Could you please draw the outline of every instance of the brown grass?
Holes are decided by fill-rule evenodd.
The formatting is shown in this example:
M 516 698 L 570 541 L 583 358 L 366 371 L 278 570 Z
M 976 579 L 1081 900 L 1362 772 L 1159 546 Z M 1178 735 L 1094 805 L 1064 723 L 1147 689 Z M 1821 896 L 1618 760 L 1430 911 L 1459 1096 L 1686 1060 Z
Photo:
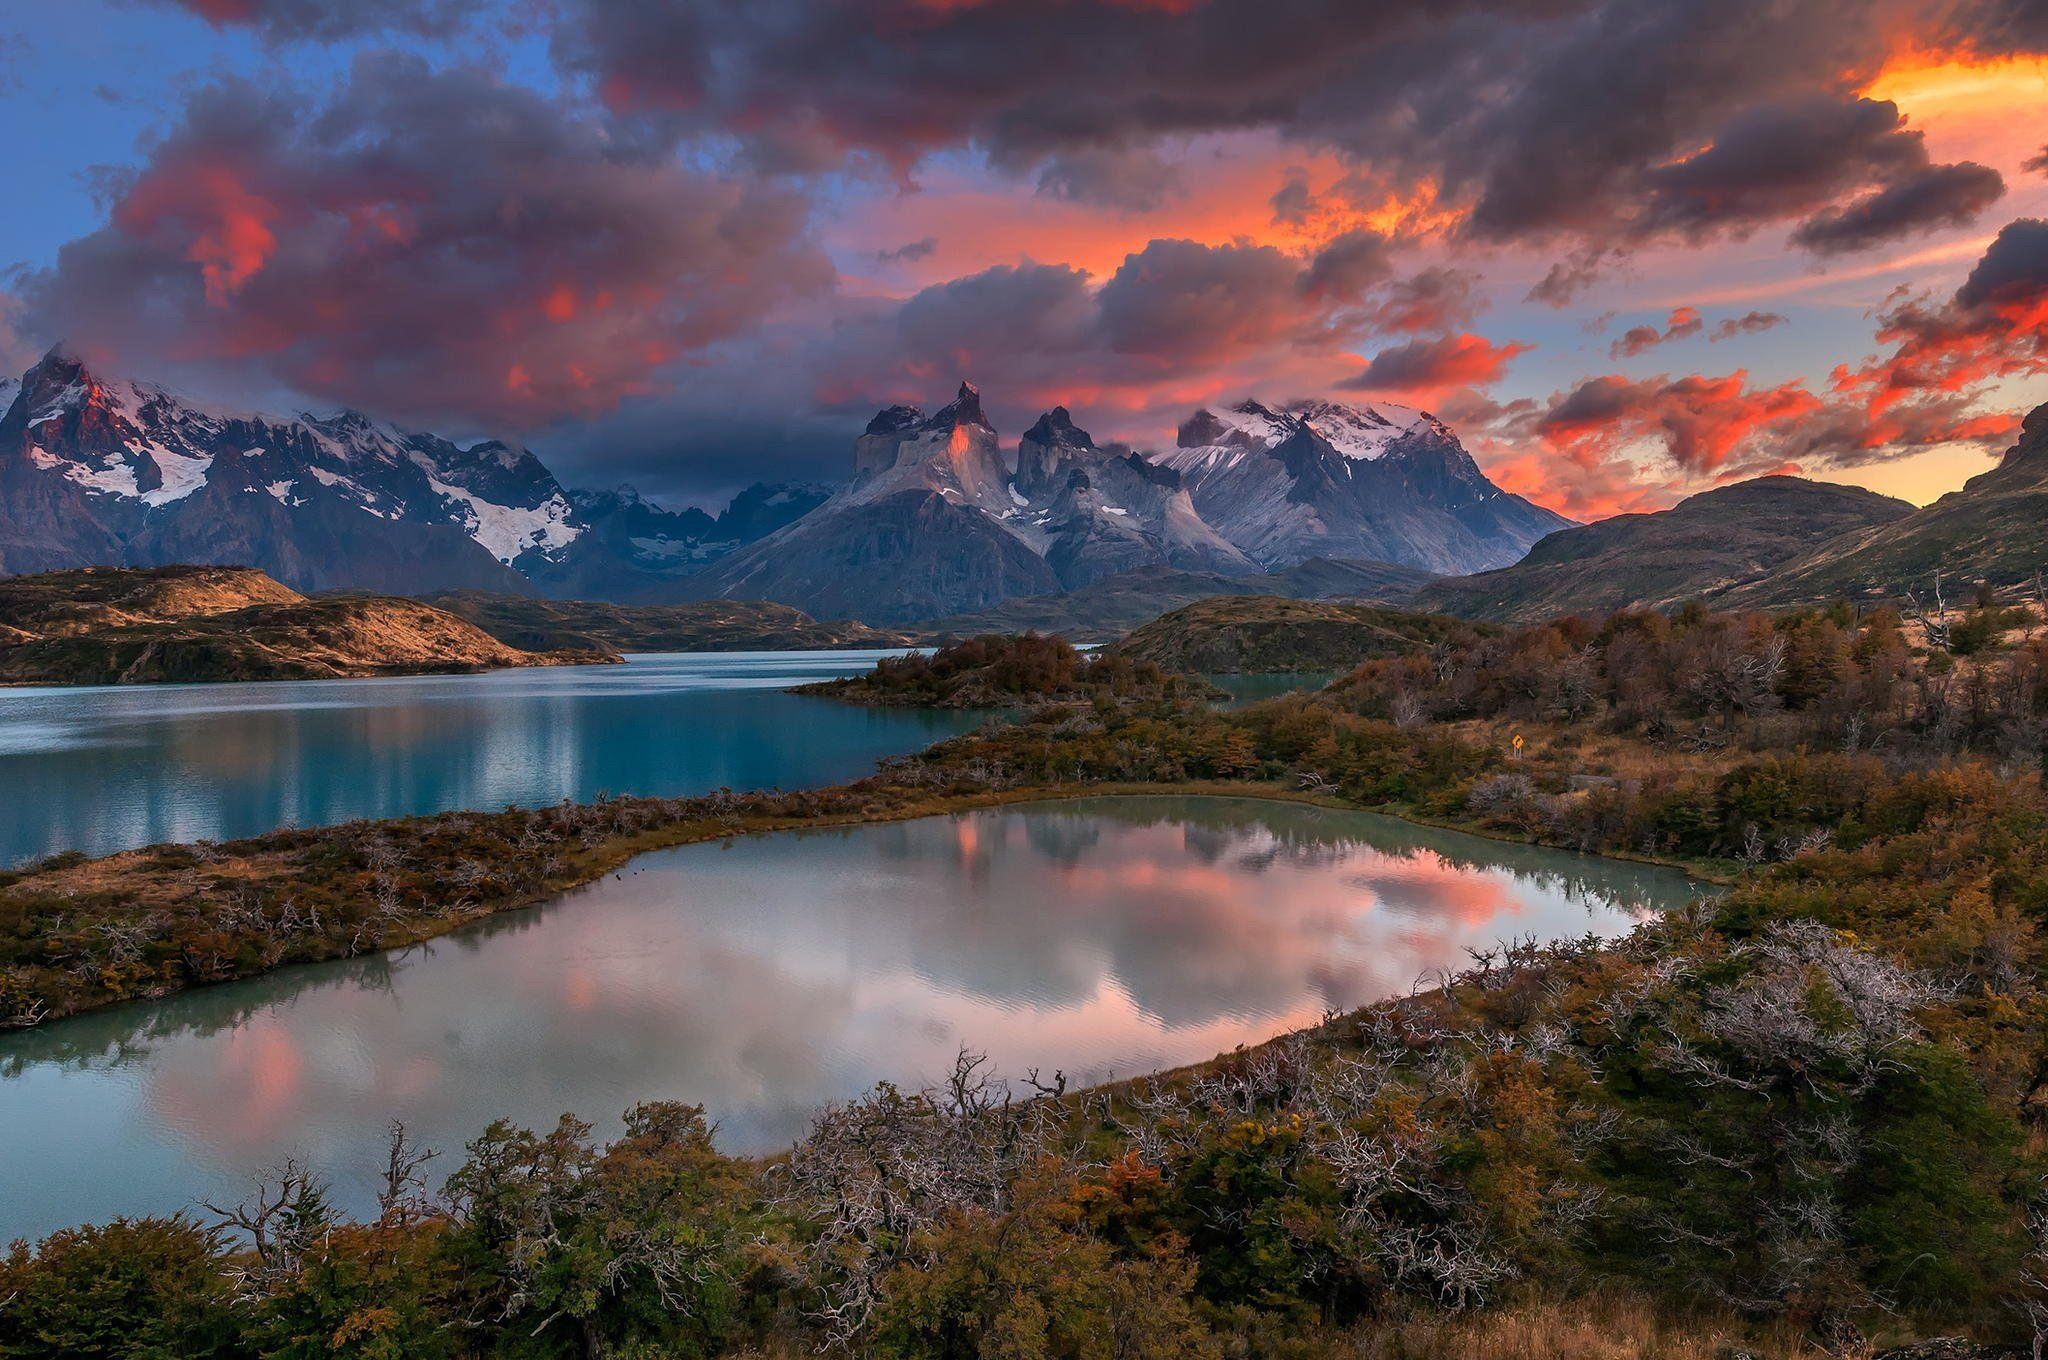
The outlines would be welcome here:
M 1757 1335 L 1726 1319 L 1675 1316 L 1638 1299 L 1596 1298 L 1569 1302 L 1510 1305 L 1450 1321 L 1438 1316 L 1362 1329 L 1329 1355 L 1368 1360 L 1727 1360 L 1736 1354 L 1760 1360 L 1829 1360 L 1829 1354 L 1788 1333 Z

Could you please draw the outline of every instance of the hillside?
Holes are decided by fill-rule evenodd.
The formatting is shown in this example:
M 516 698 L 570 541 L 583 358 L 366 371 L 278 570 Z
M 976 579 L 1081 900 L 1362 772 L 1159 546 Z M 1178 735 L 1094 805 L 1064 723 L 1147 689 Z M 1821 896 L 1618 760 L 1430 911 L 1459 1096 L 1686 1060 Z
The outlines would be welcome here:
M 1211 598 L 1194 602 L 1143 626 L 1109 650 L 1113 655 L 1153 664 L 1168 672 L 1215 673 L 1348 670 L 1369 659 L 1408 652 L 1450 639 L 1469 639 L 1484 628 L 1440 615 L 1414 613 L 1368 605 L 1255 596 Z
M 146 570 L 83 569 L 0 580 L 0 683 L 95 684 L 345 678 L 380 675 L 465 672 L 502 667 L 585 663 L 613 659 L 601 651 L 534 651 L 509 647 L 461 618 L 418 601 L 372 596 L 308 599 L 253 569 L 179 566 Z
M 821 622 L 792 607 L 767 602 L 722 600 L 678 605 L 619 605 L 598 601 L 553 601 L 466 590 L 431 596 L 431 603 L 473 623 L 504 644 L 525 649 L 579 648 L 628 652 L 680 652 L 886 648 L 909 645 L 910 638 L 850 620 Z
M 1814 482 L 1787 476 L 1768 476 L 1697 494 L 1667 511 L 1625 515 L 1553 533 L 1535 545 L 1520 563 L 1491 572 L 1436 581 L 1416 593 L 1418 607 L 1496 621 L 1530 623 L 1574 613 L 1605 613 L 1624 608 L 1665 608 L 1690 599 L 1710 598 L 1765 576 L 1840 535 L 1878 529 L 1910 515 L 1910 504 L 1859 488 Z
M 1790 605 L 1838 598 L 1900 600 L 1911 594 L 1931 597 L 1935 572 L 1943 573 L 1952 601 L 1981 581 L 1998 587 L 2031 586 L 2048 567 L 2048 404 L 2028 414 L 2020 441 L 2007 451 L 1999 465 L 1925 507 L 1872 526 L 1831 538 L 1771 575 L 1730 593 L 1728 603 L 1755 606 Z
M 1387 563 L 1318 558 L 1275 572 L 1243 577 L 1151 567 L 1125 572 L 1063 594 L 1020 597 L 974 613 L 937 620 L 924 627 L 930 637 L 967 636 L 991 632 L 1043 632 L 1081 643 L 1115 641 L 1165 613 L 1195 601 L 1226 596 L 1275 595 L 1299 599 L 1346 599 L 1401 604 L 1438 577 L 1419 569 Z

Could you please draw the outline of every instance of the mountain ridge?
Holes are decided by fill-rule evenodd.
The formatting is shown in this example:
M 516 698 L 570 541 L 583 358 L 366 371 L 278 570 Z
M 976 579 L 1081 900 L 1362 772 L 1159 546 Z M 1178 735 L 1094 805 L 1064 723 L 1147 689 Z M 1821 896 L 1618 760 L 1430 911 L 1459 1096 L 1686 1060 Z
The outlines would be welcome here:
M 1325 557 L 1371 558 L 1418 570 L 1510 560 L 1550 529 L 1573 523 L 1492 485 L 1446 427 L 1425 412 L 1314 401 L 1275 410 L 1248 400 L 1223 411 L 1200 410 L 1181 425 L 1181 449 L 1162 456 L 1095 441 L 1063 405 L 1048 409 L 1022 435 L 1008 458 L 972 383 L 962 382 L 952 401 L 930 415 L 905 404 L 881 409 L 855 441 L 853 481 L 808 515 L 710 566 L 698 580 L 706 598 L 779 600 L 817 614 L 852 615 L 879 624 L 915 623 L 993 609 L 1007 599 L 1073 592 L 1133 570 L 1152 567 L 1245 578 Z
M 749 487 L 720 517 L 658 506 L 637 494 L 569 492 L 533 452 L 492 439 L 465 446 L 429 433 L 410 433 L 355 411 L 277 416 L 209 410 L 149 381 L 103 377 L 60 344 L 17 379 L 0 384 L 0 573 L 13 574 L 91 565 L 146 567 L 194 561 L 258 566 L 302 590 L 367 589 L 402 593 L 465 588 L 515 593 L 570 594 L 597 581 L 628 596 L 659 595 L 675 577 L 788 521 L 772 504 L 782 494 L 802 513 L 825 497 L 816 488 Z
M 1709 599 L 1771 574 L 1823 541 L 1902 518 L 1913 510 L 1909 503 L 1860 488 L 1773 474 L 1694 494 L 1667 510 L 1618 516 L 1558 532 L 1539 541 L 1519 563 L 1493 571 L 1432 582 L 1416 593 L 1413 606 L 1499 622 L 1531 623 L 1575 613 L 1604 614 L 1625 608 L 1669 608 L 1690 599 Z

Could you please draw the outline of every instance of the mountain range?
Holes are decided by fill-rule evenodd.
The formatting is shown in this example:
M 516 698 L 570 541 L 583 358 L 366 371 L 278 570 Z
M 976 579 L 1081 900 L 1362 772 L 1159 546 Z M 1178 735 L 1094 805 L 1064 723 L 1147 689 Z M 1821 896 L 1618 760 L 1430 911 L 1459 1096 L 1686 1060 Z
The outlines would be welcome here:
M 970 383 L 932 414 L 902 404 L 880 410 L 855 440 L 846 483 L 755 485 L 719 513 L 664 507 L 631 490 L 569 490 L 531 451 L 494 440 L 468 444 L 396 428 L 356 412 L 278 417 L 212 411 L 144 381 L 105 379 L 60 346 L 16 380 L 0 380 L 0 576 L 92 565 L 144 567 L 186 562 L 255 566 L 297 591 L 472 592 L 664 606 L 716 601 L 773 602 L 822 618 L 939 632 L 1024 620 L 1111 636 L 1156 613 L 1206 595 L 1259 594 L 1404 602 L 1474 618 L 1517 620 L 1700 600 L 1756 606 L 1930 594 L 1938 570 L 1958 597 L 1980 580 L 2008 588 L 2035 581 L 2048 554 L 2048 408 L 2034 412 L 2000 465 L 1923 509 L 1857 488 L 1776 475 L 1713 489 L 1665 511 L 1578 525 L 1493 485 L 1442 421 L 1399 405 L 1248 401 L 1193 412 L 1160 454 L 1092 438 L 1065 407 L 1052 407 L 1006 446 Z
M 973 384 L 963 383 L 952 401 L 930 415 L 911 405 L 881 410 L 856 442 L 854 479 L 812 513 L 707 567 L 697 583 L 709 596 L 779 600 L 818 614 L 893 624 L 985 610 L 1013 598 L 1082 590 L 1118 574 L 1159 567 L 1231 577 L 1256 575 L 1320 558 L 1368 559 L 1431 572 L 1468 572 L 1516 560 L 1540 538 L 1573 522 L 1493 486 L 1447 428 L 1430 416 L 1403 408 L 1302 403 L 1275 410 L 1254 401 L 1189 417 L 1173 452 L 1155 457 L 1091 438 L 1062 406 L 1043 413 L 1007 457 Z
M 898 624 L 983 609 L 1015 597 L 1061 593 L 1148 566 L 1244 578 L 1322 558 L 1375 560 L 1439 573 L 1473 571 L 1510 562 L 1568 520 L 1494 487 L 1442 423 L 1409 408 L 1309 402 L 1271 408 L 1254 401 L 1190 416 L 1173 451 L 1155 456 L 1092 438 L 1063 406 L 1050 409 L 1005 449 L 970 383 L 933 415 L 905 405 L 882 409 L 857 439 L 848 483 L 755 485 L 718 515 L 663 507 L 631 490 L 568 490 L 531 451 L 493 439 L 469 445 L 395 427 L 353 411 L 280 417 L 212 411 L 147 382 L 103 377 L 60 345 L 17 380 L 0 380 L 0 575 L 91 565 L 151 566 L 181 562 L 253 565 L 297 590 L 482 591 L 649 604 L 732 598 L 786 603 L 818 616 Z
M 528 594 L 601 593 L 620 600 L 658 598 L 705 563 L 800 516 L 825 500 L 827 489 L 800 485 L 750 487 L 721 515 L 660 507 L 627 488 L 604 492 L 569 492 L 532 452 L 494 440 L 463 446 L 435 435 L 406 432 L 353 411 L 282 418 L 209 411 L 148 382 L 102 378 L 60 346 L 16 380 L 0 380 L 0 575 L 90 565 L 232 564 L 254 566 L 298 590 L 361 589 L 406 593 L 465 588 Z

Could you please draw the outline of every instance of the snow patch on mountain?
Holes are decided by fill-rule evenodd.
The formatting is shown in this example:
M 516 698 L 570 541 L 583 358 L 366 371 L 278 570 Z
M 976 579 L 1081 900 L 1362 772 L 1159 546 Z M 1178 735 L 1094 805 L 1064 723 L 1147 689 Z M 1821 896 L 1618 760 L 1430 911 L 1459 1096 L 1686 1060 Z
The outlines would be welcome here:
M 459 506 L 463 526 L 470 536 L 500 561 L 509 565 L 528 551 L 557 552 L 570 544 L 583 532 L 568 501 L 557 493 L 532 508 L 497 504 L 429 474 L 428 481 L 434 493 Z
M 1364 404 L 1356 407 L 1321 399 L 1311 399 L 1288 404 L 1286 414 L 1312 429 L 1345 457 L 1369 462 L 1384 456 L 1391 443 L 1423 428 L 1433 419 L 1420 410 L 1388 403 Z

